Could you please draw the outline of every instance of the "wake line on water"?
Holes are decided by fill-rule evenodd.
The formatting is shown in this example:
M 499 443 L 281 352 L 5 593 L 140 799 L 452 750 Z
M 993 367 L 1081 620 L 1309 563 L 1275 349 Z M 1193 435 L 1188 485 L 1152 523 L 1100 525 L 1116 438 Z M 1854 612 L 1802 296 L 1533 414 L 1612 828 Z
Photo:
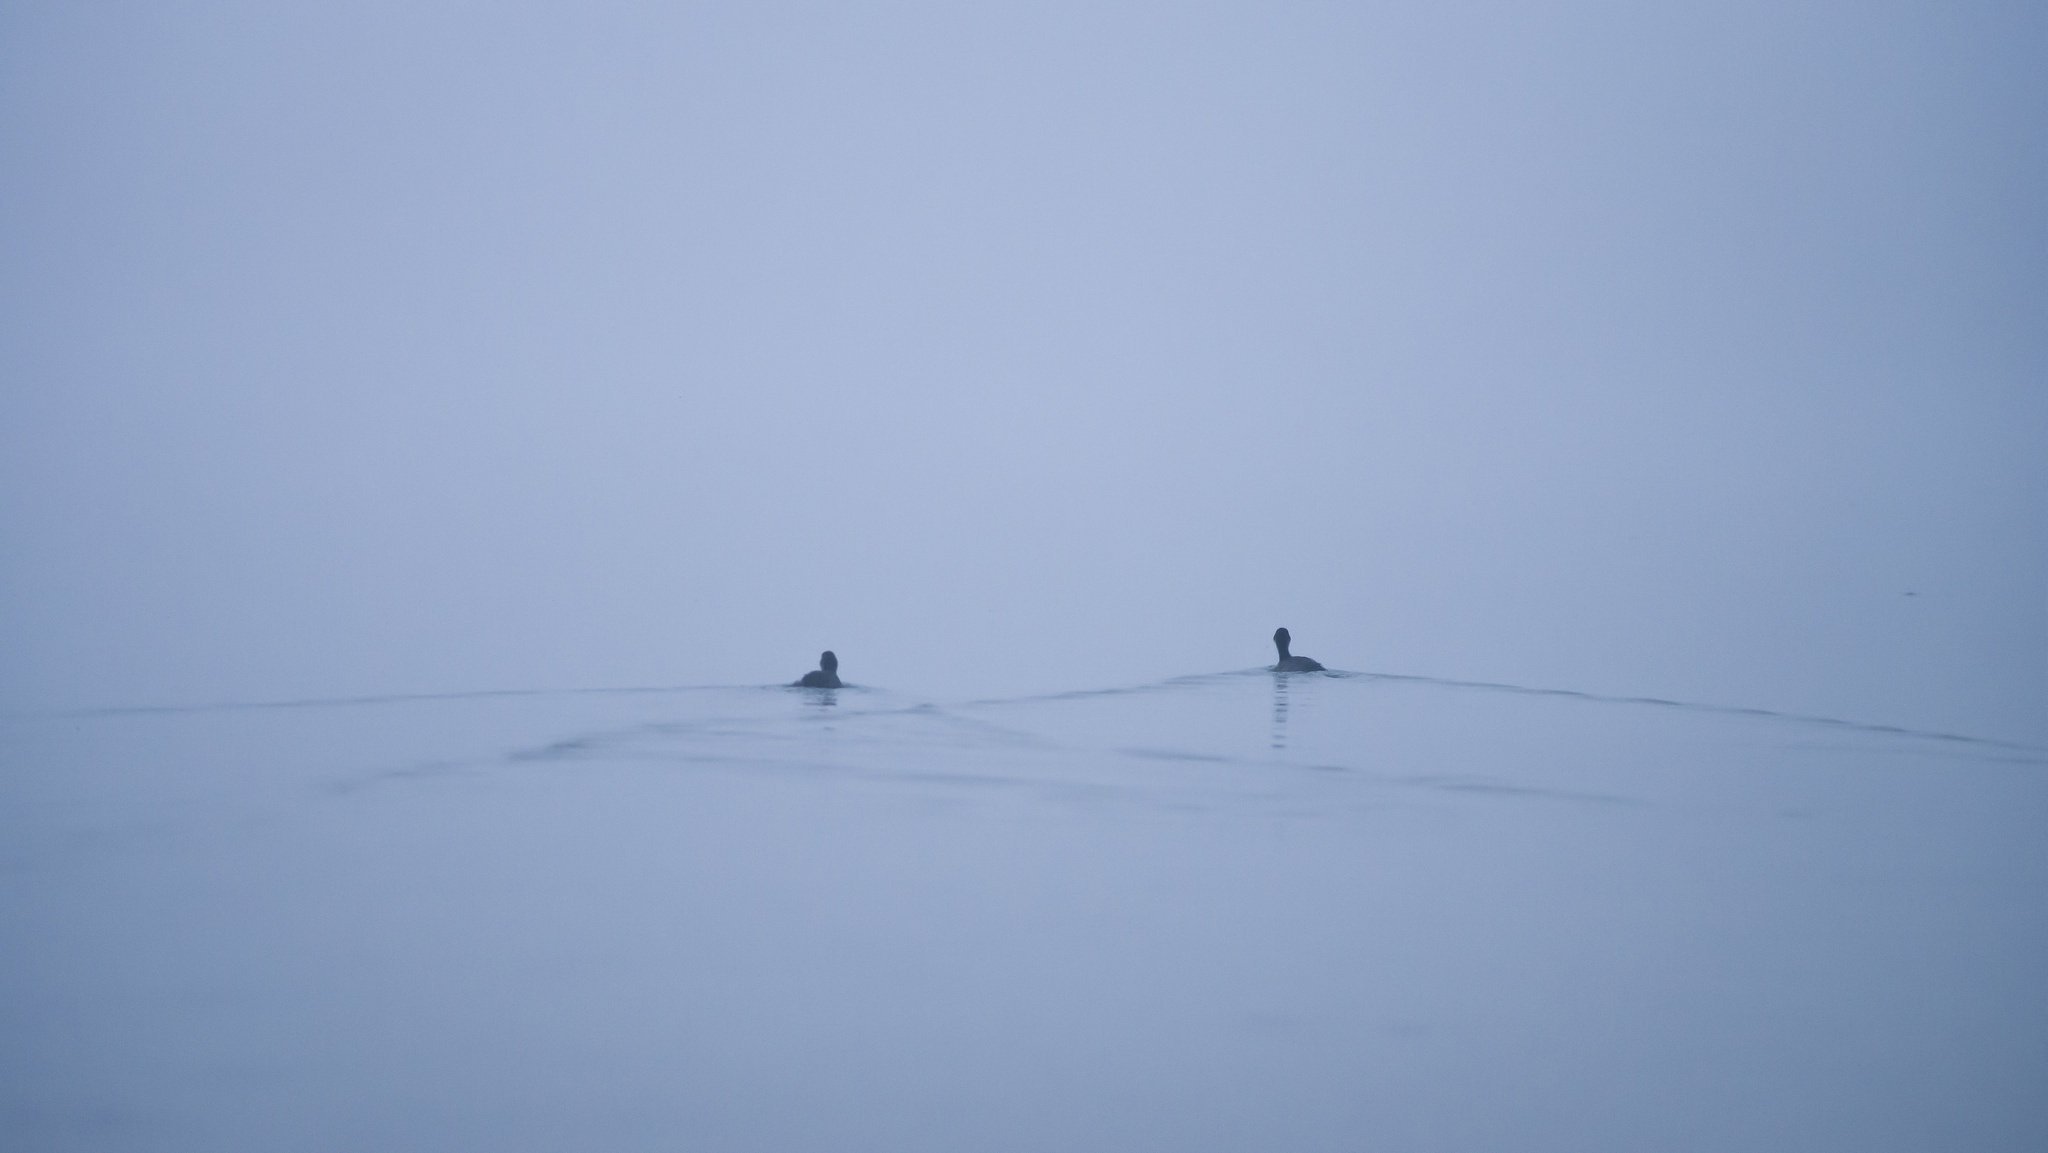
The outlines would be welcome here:
M 1722 705 L 1646 696 L 1600 694 L 1581 690 L 1516 685 L 1511 683 L 1455 679 L 1414 674 L 1328 670 L 1318 673 L 1274 673 L 1270 667 L 1261 666 L 1232 672 L 1187 675 L 1134 686 L 1066 691 L 1020 697 L 972 701 L 964 704 L 985 706 L 1071 700 L 1163 691 L 1183 686 L 1257 674 L 1345 679 L 1360 678 L 1578 700 L 1599 703 L 1650 706 L 1707 714 L 1755 717 L 1879 735 L 1899 736 L 1993 748 L 2036 755 L 2048 755 L 2048 747 L 1971 735 L 1744 706 Z
M 730 689 L 734 686 L 682 685 L 563 688 L 559 689 L 496 689 L 282 699 L 265 701 L 234 701 L 179 705 L 125 705 L 54 711 L 0 713 L 0 717 L 15 719 L 75 719 L 277 710 L 340 708 L 441 701 L 578 696 L 658 695 Z
M 362 707 L 447 701 L 584 696 L 665 695 L 745 689 L 782 689 L 787 685 L 672 685 L 652 686 L 577 687 L 553 689 L 516 688 L 219 702 L 184 705 L 125 705 L 54 711 L 0 713 L 0 719 L 82 719 Z M 1281 675 L 1339 679 L 1360 678 L 1626 705 L 1648 706 L 1709 714 L 1753 717 L 1873 734 L 1941 741 L 2048 756 L 2048 747 L 1972 735 L 1745 706 L 1722 705 L 1647 696 L 1604 694 L 1578 690 L 1398 673 L 1330 670 L 1322 673 Z M 1272 671 L 1262 666 L 1226 672 L 1182 675 L 1150 683 L 958 702 L 958 707 L 979 707 L 1098 698 L 1158 692 Z
M 1758 707 L 1709 704 L 1656 697 L 1600 694 L 1579 690 L 1523 686 L 1500 682 L 1470 681 L 1411 674 L 1371 673 L 1362 674 L 1376 679 L 1581 700 L 1602 703 L 1651 706 L 1692 712 L 1764 718 L 1866 733 L 1959 743 L 2037 754 L 2048 754 L 2046 747 L 1963 734 L 1767 709 Z

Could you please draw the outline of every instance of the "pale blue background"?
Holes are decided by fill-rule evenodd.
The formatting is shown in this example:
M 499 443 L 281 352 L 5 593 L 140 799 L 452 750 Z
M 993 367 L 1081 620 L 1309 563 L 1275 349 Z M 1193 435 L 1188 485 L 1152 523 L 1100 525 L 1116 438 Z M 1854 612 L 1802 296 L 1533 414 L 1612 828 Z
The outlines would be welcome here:
M 17 710 L 448 689 L 786 681 L 834 647 L 851 681 L 960 694 L 1125 683 L 1269 660 L 1274 625 L 1330 664 L 1767 707 L 2032 741 L 2048 739 L 2048 149 L 2048 13 L 2013 3 L 1418 4 L 406 4 L 7 4 L 0 23 L 0 701 Z

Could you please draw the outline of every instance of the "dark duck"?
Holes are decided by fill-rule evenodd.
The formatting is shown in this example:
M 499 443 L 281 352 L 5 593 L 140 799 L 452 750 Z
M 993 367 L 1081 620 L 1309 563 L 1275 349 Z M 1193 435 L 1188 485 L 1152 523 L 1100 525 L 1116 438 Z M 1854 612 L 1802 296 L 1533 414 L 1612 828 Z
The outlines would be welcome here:
M 838 688 L 843 686 L 837 674 L 838 660 L 833 652 L 828 650 L 821 654 L 819 669 L 806 673 L 796 684 L 800 687 L 825 688 Z
M 1273 639 L 1278 651 L 1278 661 L 1272 671 L 1285 672 L 1301 672 L 1324 671 L 1324 666 L 1310 657 L 1291 655 L 1289 651 L 1291 637 L 1287 629 L 1283 627 L 1276 630 Z

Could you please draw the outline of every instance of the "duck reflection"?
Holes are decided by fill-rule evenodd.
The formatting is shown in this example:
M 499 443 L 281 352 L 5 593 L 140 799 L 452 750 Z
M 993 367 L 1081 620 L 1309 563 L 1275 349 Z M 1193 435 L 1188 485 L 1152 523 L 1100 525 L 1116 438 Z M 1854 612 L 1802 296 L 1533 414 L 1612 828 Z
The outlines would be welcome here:
M 1289 708 L 1289 683 L 1292 678 L 1284 673 L 1273 677 L 1274 689 L 1272 723 L 1271 748 L 1277 750 L 1284 750 L 1286 746 L 1286 730 Z

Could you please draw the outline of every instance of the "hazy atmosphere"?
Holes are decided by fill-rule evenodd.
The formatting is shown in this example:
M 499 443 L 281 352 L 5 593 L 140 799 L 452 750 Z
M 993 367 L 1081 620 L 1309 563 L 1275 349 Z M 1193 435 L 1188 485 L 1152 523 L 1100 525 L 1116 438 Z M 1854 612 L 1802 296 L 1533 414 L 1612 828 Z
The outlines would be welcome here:
M 2048 18 L 2017 4 L 1493 5 L 252 5 L 9 5 L 0 28 L 4 601 L 6 700 L 28 709 L 508 687 L 754 682 L 791 677 L 831 646 L 859 682 L 962 693 L 1129 682 L 1256 663 L 1276 623 L 1350 666 L 1765 706 L 2007 737 L 2048 738 L 2048 215 Z
M 609 1147 L 993 1149 L 984 1122 L 1035 1148 L 1461 1148 L 1911 1148 L 2039 1148 L 2048 1024 L 2040 994 L 2048 800 L 2048 7 L 2024 3 L 664 4 L 0 4 L 0 949 L 0 1144 L 28 1148 L 551 1147 L 550 1123 Z M 1483 1125 L 1471 1102 L 1563 1053 L 1630 1086 L 1631 1102 L 1518 1097 Z M 882 1084 L 794 1069 L 812 1111 L 785 1115 L 764 1074 L 817 1041 Z M 589 1049 L 621 1077 L 579 1097 L 541 1070 Z M 1264 675 L 1277 625 L 1341 677 Z M 851 689 L 780 692 L 831 648 Z M 260 1121 L 234 1112 L 255 1067 L 282 1086 Z M 330 707 L 322 701 L 504 691 L 536 696 Z M 660 1000 L 672 988 L 740 990 L 704 1012 Z M 1375 1084 L 1405 1112 L 1352 1112 L 1351 1085 Z M 1651 1011 L 1563 1012 L 1605 988 Z M 680 1081 L 706 1094 L 676 1116 L 652 1105 Z M 1135 1067 L 1134 1097 L 1075 1103 Z M 1498 946 L 1531 969 L 1464 969 Z

